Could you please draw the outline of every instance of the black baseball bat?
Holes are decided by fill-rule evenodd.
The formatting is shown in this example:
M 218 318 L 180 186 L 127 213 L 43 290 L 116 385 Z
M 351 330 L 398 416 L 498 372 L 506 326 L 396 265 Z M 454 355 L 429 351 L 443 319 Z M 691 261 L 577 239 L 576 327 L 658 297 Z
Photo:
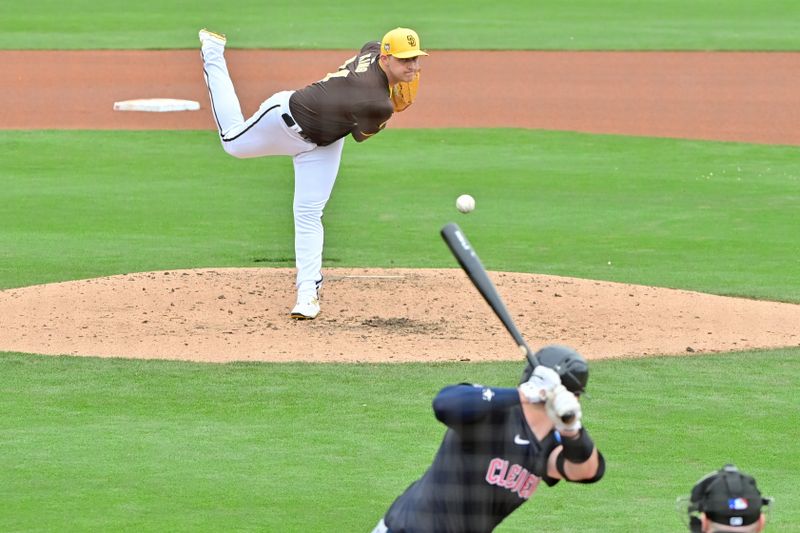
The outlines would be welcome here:
M 461 266 L 480 293 L 501 321 L 516 343 L 520 350 L 534 368 L 540 364 L 535 355 L 525 341 L 510 315 L 496 288 L 490 279 L 476 252 L 459 226 L 454 223 L 448 223 L 441 230 L 442 237 Z
M 442 237 L 461 266 L 480 293 L 503 324 L 533 368 L 540 365 L 535 355 L 525 341 L 509 313 L 496 288 L 489 277 L 477 254 L 464 233 L 456 223 L 448 223 L 441 230 Z M 575 415 L 571 413 L 567 413 L 560 418 L 566 423 L 570 423 Z

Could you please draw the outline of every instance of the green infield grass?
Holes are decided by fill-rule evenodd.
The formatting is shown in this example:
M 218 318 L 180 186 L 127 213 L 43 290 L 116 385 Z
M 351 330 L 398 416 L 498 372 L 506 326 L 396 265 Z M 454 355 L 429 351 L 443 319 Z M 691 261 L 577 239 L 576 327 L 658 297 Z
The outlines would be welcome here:
M 324 267 L 457 267 L 438 233 L 444 224 L 453 220 L 462 226 L 488 269 L 570 276 L 694 290 L 719 294 L 800 302 L 800 217 L 796 216 L 800 192 L 800 148 L 788 147 L 500 129 L 496 130 L 389 130 L 362 147 L 348 141 L 338 181 L 325 213 L 326 237 Z M 140 271 L 222 266 L 293 266 L 292 171 L 290 158 L 233 159 L 222 151 L 214 132 L 0 131 L 0 149 L 15 156 L 0 161 L 0 181 L 4 207 L 0 212 L 0 288 Z M 478 207 L 467 216 L 456 211 L 455 198 L 464 192 L 474 195 Z
M 394 498 L 428 466 L 445 429 L 432 415 L 430 400 L 443 385 L 464 381 L 514 387 L 522 363 L 326 365 L 322 364 L 206 364 L 4 354 L 0 356 L 0 502 L 0 531 L 269 531 L 292 532 L 370 531 Z M 769 531 L 798 531 L 800 488 L 796 482 L 800 459 L 790 438 L 800 385 L 800 358 L 795 350 L 593 362 L 588 398 L 584 400 L 585 422 L 607 459 L 608 472 L 600 484 L 544 486 L 497 530 L 504 532 L 675 532 L 684 530 L 674 509 L 675 497 L 687 494 L 698 478 L 730 461 L 756 477 L 764 494 L 777 497 Z
M 466 0 L 456 2 L 409 0 L 401 6 L 346 0 L 335 2 L 311 0 L 304 2 L 242 0 L 228 4 L 204 0 L 189 3 L 176 0 L 121 2 L 31 0 L 26 2 L 3 1 L 0 22 L 0 49 L 122 49 L 193 48 L 197 46 L 197 30 L 205 26 L 228 34 L 232 48 L 329 48 L 353 50 L 397 26 L 410 26 L 419 32 L 424 46 L 432 49 L 693 50 L 800 50 L 797 23 L 800 18 L 800 4 L 794 0 L 678 0 L 660 1 L 580 0 L 569 2 L 516 0 L 501 2 Z

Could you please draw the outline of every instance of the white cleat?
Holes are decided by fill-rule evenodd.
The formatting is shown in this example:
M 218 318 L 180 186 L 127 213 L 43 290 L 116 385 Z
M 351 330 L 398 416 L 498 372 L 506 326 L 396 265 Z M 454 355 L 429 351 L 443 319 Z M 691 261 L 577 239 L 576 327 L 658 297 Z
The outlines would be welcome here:
M 224 34 L 220 34 L 212 32 L 204 28 L 200 30 L 198 35 L 201 43 L 201 46 L 208 42 L 209 43 L 213 43 L 224 47 L 226 43 L 226 38 Z
M 320 306 L 319 299 L 315 296 L 311 296 L 306 298 L 299 298 L 291 313 L 291 318 L 299 320 L 310 320 L 316 318 L 320 312 Z

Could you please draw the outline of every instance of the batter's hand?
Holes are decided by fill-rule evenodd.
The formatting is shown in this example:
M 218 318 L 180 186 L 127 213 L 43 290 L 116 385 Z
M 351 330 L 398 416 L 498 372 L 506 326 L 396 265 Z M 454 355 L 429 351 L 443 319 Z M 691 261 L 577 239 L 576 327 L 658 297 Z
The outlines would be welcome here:
M 390 95 L 394 108 L 395 112 L 400 112 L 404 110 L 414 102 L 418 89 L 420 72 L 416 72 L 414 79 L 410 82 L 400 82 L 390 87 Z
M 557 386 L 561 385 L 561 380 L 559 374 L 551 368 L 540 365 L 535 367 L 529 380 L 518 387 L 520 391 L 528 402 L 533 403 L 540 403 L 545 402 L 548 396 L 553 390 Z
M 576 396 L 562 385 L 558 385 L 549 393 L 546 403 L 546 409 L 548 416 L 553 423 L 556 429 L 560 432 L 568 431 L 571 432 L 580 430 L 582 426 L 581 421 L 582 413 L 580 404 Z M 564 421 L 564 417 L 571 414 L 572 418 L 567 422 Z

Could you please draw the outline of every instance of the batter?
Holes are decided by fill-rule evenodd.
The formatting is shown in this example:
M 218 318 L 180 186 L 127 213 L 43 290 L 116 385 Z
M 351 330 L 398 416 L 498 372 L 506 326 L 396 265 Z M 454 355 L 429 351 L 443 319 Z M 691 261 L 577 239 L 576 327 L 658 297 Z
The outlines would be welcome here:
M 301 89 L 278 92 L 264 101 L 253 116 L 245 121 L 224 56 L 226 37 L 204 29 L 199 32 L 204 70 L 212 110 L 224 151 L 236 158 L 245 158 L 280 155 L 293 157 L 295 183 L 293 209 L 294 217 L 297 301 L 289 316 L 296 319 L 315 319 L 320 313 L 319 295 L 323 277 L 321 269 L 324 235 L 322 220 L 323 210 L 330 197 L 338 173 L 345 136 L 350 135 L 360 143 L 381 131 L 395 111 L 403 111 L 414 101 L 418 87 L 420 68 L 419 57 L 428 54 L 421 49 L 417 33 L 407 28 L 397 28 L 388 32 L 381 41 L 368 42 L 336 71 Z
M 588 379 L 588 365 L 581 355 L 566 346 L 549 345 L 536 352 L 540 365 L 535 368 L 527 365 L 518 388 L 501 388 L 467 384 L 454 385 L 443 388 L 432 402 L 436 418 L 448 428 L 431 466 L 395 500 L 372 533 L 489 533 L 511 513 L 533 496 L 541 482 L 551 487 L 561 480 L 582 483 L 594 483 L 604 475 L 605 462 L 581 422 L 582 415 L 578 396 L 584 392 Z M 569 412 L 577 414 L 572 422 L 564 423 L 561 416 Z

